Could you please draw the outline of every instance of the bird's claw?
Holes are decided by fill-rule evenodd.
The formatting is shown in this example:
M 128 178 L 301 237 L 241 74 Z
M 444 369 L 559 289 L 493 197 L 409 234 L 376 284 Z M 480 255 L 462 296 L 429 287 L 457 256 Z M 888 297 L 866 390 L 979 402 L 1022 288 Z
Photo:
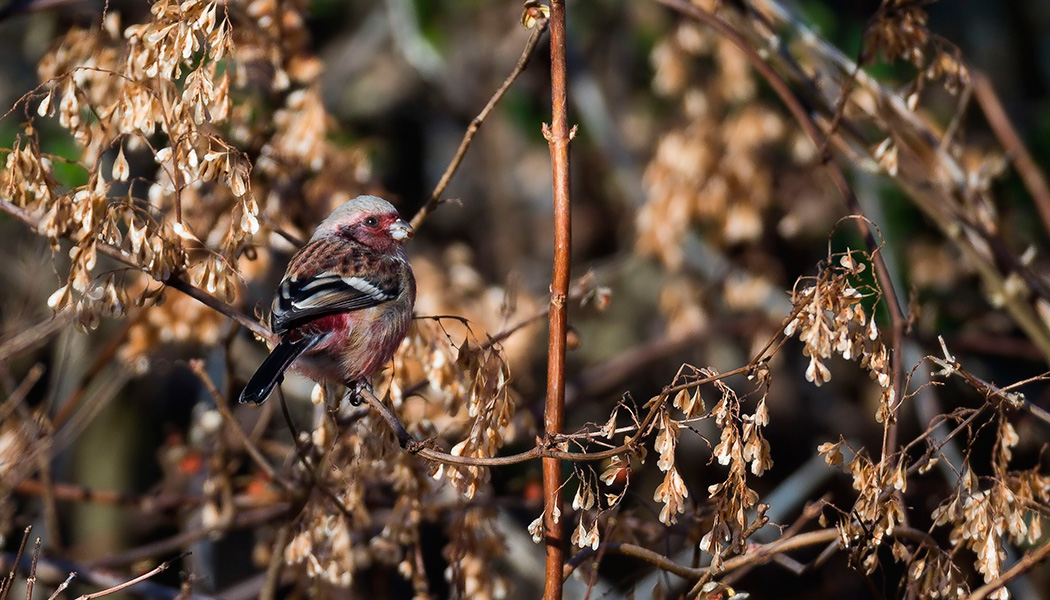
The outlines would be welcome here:
M 365 400 L 363 393 L 364 392 L 374 395 L 374 393 L 371 385 L 368 381 L 360 380 L 349 385 L 343 400 L 354 406 L 360 406 Z

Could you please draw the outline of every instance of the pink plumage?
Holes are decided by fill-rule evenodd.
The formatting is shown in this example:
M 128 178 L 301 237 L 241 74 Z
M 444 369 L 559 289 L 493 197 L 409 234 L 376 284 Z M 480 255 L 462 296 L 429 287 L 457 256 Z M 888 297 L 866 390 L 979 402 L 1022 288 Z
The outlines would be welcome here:
M 340 206 L 318 226 L 308 243 L 293 256 L 273 302 L 270 327 L 281 339 L 250 380 L 241 395 L 240 402 L 262 403 L 282 379 L 284 371 L 290 367 L 317 381 L 336 381 L 350 385 L 367 381 L 389 361 L 406 334 L 411 321 L 415 295 L 415 281 L 402 244 L 412 233 L 411 227 L 401 219 L 392 205 L 376 196 L 360 196 Z

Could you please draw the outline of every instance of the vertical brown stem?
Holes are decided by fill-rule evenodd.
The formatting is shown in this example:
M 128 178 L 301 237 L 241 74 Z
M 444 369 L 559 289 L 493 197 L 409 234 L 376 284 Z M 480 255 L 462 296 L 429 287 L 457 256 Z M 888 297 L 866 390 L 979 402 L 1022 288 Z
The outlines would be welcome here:
M 570 130 L 567 115 L 566 34 L 565 0 L 551 0 L 550 38 L 551 48 L 552 114 L 551 126 L 545 133 L 549 143 L 552 165 L 555 242 L 549 317 L 548 374 L 545 410 L 545 434 L 548 440 L 562 431 L 563 424 L 567 314 L 566 299 L 568 294 L 571 255 L 569 155 Z M 560 515 L 561 464 L 556 458 L 543 458 L 544 510 L 544 524 L 546 555 L 544 600 L 560 600 L 562 596 L 562 575 L 564 559 L 564 541 L 556 515 Z

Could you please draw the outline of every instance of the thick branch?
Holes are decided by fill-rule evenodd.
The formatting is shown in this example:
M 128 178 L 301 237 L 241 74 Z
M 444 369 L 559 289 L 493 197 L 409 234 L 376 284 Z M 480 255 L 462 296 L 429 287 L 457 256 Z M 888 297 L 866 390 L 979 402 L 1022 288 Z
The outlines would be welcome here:
M 555 245 L 549 317 L 548 360 L 547 390 L 544 414 L 545 434 L 548 440 L 559 434 L 563 427 L 565 392 L 565 366 L 567 323 L 567 301 L 570 278 L 571 244 L 570 209 L 569 144 L 571 138 L 567 112 L 568 100 L 566 54 L 566 8 L 564 0 L 552 0 L 550 28 L 552 101 L 552 119 L 550 127 L 545 132 L 548 140 L 552 163 Z M 561 465 L 557 458 L 543 458 L 544 515 L 544 533 L 546 552 L 544 600 L 559 600 L 562 596 L 562 572 L 564 560 L 564 541 L 558 516 L 561 511 Z

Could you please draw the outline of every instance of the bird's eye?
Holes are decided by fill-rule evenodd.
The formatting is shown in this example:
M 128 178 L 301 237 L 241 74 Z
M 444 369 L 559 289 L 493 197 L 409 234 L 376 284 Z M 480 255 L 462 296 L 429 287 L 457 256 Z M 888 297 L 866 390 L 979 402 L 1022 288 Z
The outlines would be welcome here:
M 366 218 L 363 222 L 367 227 L 373 227 L 377 226 L 379 222 L 377 218 L 372 216 Z

